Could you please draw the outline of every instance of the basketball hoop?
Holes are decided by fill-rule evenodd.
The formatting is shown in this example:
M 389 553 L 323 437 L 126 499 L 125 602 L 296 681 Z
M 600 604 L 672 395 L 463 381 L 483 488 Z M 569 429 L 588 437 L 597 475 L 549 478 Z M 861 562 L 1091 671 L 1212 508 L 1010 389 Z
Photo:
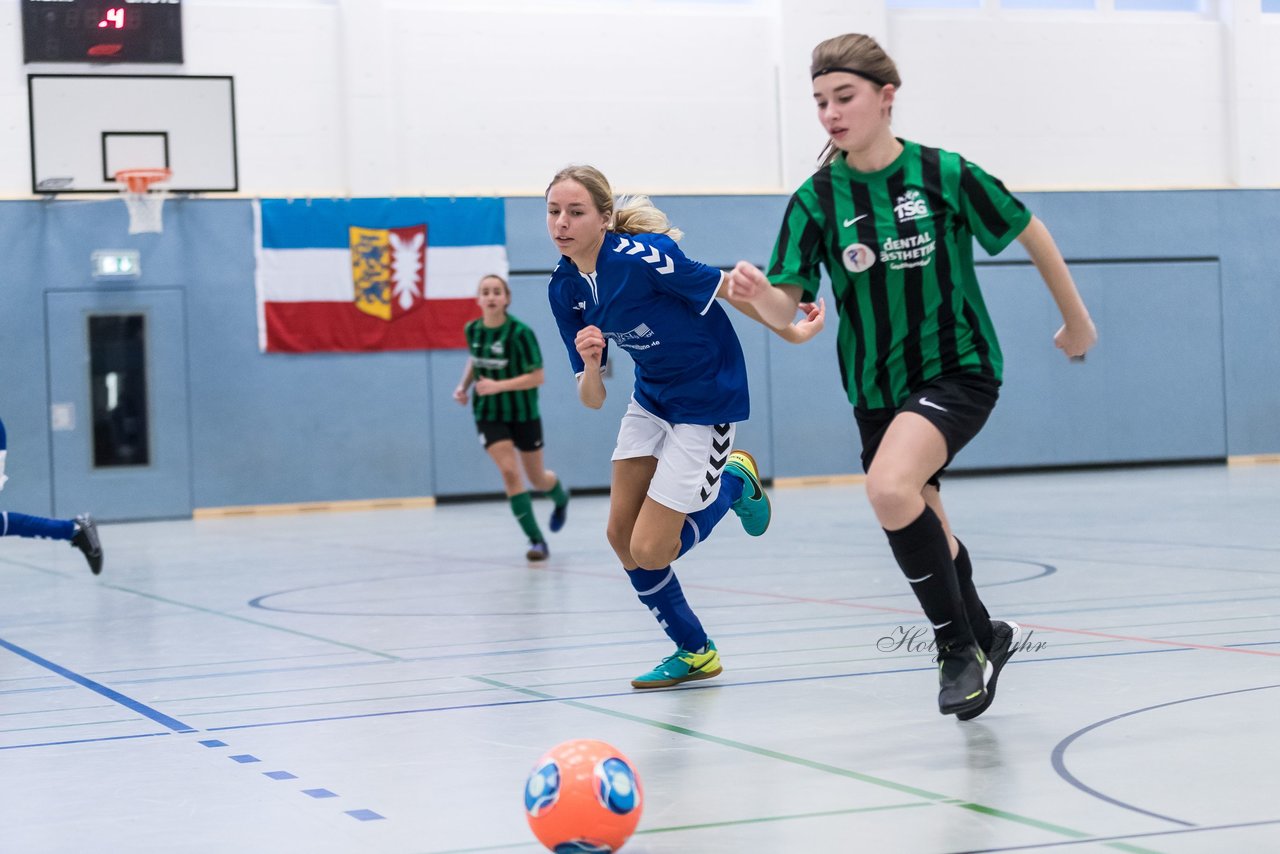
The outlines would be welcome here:
M 129 213 L 130 221 L 129 234 L 162 233 L 162 208 L 167 194 L 164 190 L 152 186 L 171 177 L 171 170 L 162 167 L 119 170 L 113 174 L 114 179 L 120 186 L 120 191 Z

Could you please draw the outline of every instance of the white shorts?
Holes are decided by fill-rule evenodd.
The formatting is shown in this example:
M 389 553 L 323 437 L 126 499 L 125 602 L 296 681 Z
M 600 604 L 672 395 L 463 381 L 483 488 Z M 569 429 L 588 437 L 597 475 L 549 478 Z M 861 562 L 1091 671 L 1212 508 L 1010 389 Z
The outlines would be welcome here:
M 658 458 L 658 464 L 647 493 L 648 497 L 673 510 L 689 513 L 702 509 L 711 503 L 719 492 L 723 469 L 732 448 L 737 425 L 730 423 L 716 425 L 672 424 L 647 411 L 632 399 L 621 422 L 616 447 L 611 459 L 618 460 L 649 456 Z

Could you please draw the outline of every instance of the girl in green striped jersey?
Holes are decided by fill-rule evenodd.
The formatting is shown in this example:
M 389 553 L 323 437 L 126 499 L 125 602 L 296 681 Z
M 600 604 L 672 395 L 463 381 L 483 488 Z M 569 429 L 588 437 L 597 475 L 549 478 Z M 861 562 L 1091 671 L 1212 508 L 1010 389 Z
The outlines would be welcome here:
M 730 273 L 729 296 L 747 303 L 772 328 L 789 323 L 801 301 L 814 299 L 823 267 L 830 278 L 839 315 L 838 348 L 841 370 L 861 435 L 867 494 L 899 565 L 933 627 L 938 650 L 941 712 L 966 720 L 981 714 L 991 703 L 1000 669 L 1015 650 L 1021 629 L 1014 623 L 991 620 L 974 586 L 968 552 L 951 531 L 939 494 L 939 478 L 956 453 L 979 432 L 994 406 L 1002 377 L 1002 354 L 977 282 L 972 249 L 974 238 L 992 255 L 1018 239 L 1043 278 L 1065 321 L 1053 340 L 1066 356 L 1081 361 L 1098 336 L 1063 259 L 1047 229 L 999 181 L 959 155 L 895 137 L 889 123 L 901 80 L 893 60 L 867 35 L 843 35 L 820 43 L 812 53 L 811 74 L 818 117 L 829 138 L 820 169 L 791 196 L 767 274 L 743 261 Z
M 543 440 L 537 389 L 544 381 L 541 352 L 532 329 L 508 313 L 512 295 L 508 284 L 501 276 L 487 275 L 479 283 L 477 301 L 484 315 L 468 323 L 465 330 L 470 356 L 453 396 L 462 406 L 468 403 L 468 391 L 474 386 L 473 412 L 480 441 L 499 469 L 513 514 L 530 542 L 526 556 L 531 561 L 546 560 L 550 551 L 533 513 L 531 493 L 525 488 L 525 476 L 534 488 L 549 493 L 555 505 L 548 525 L 553 533 L 561 530 L 567 517 L 568 494 L 555 474 L 543 465 Z

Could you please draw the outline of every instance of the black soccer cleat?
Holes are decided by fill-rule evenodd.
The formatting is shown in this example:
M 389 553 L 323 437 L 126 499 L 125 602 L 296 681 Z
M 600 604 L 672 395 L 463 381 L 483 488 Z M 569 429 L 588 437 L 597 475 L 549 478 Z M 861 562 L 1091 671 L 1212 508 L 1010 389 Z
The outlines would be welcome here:
M 939 710 L 944 715 L 957 714 L 974 711 L 986 702 L 987 695 L 986 686 L 992 667 L 986 656 L 976 644 L 957 644 L 948 647 L 940 646 L 938 655 L 940 692 L 938 696 Z
M 89 514 L 80 514 L 75 519 L 76 530 L 70 541 L 71 545 L 83 553 L 93 574 L 97 575 L 101 573 L 103 562 L 103 554 L 97 530 L 96 523 Z
M 991 620 L 992 644 L 987 656 L 991 666 L 991 672 L 986 684 L 986 698 L 981 705 L 970 711 L 957 713 L 956 718 L 963 721 L 976 718 L 988 709 L 994 699 L 998 677 L 1003 667 L 1017 650 L 1022 632 L 1020 626 L 1014 622 Z

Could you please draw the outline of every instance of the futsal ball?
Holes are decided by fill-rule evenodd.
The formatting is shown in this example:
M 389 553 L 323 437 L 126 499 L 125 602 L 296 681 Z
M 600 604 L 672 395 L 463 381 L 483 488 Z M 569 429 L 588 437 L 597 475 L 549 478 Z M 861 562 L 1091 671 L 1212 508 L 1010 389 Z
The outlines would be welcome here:
M 541 843 L 556 854 L 583 852 L 606 854 L 619 850 L 633 832 L 640 818 L 643 798 L 639 777 L 629 760 L 611 745 L 597 740 L 580 739 L 564 742 L 554 747 L 540 758 L 527 778 L 524 795 L 526 817 L 533 832 Z

